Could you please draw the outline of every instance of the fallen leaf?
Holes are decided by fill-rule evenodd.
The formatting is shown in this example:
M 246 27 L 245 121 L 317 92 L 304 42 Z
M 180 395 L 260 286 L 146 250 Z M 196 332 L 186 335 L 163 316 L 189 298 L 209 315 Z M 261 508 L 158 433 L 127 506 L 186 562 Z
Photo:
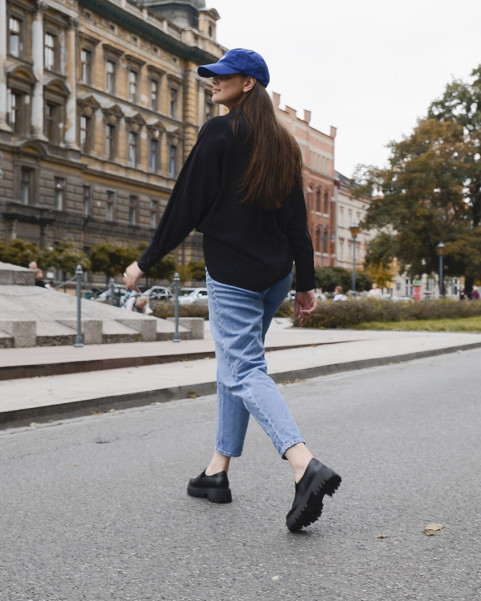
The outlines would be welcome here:
M 430 536 L 437 535 L 441 529 L 445 528 L 443 524 L 437 524 L 431 523 L 426 526 L 423 531 L 423 534 Z
M 377 538 L 380 539 L 384 539 L 388 538 L 388 536 L 384 534 L 379 534 Z

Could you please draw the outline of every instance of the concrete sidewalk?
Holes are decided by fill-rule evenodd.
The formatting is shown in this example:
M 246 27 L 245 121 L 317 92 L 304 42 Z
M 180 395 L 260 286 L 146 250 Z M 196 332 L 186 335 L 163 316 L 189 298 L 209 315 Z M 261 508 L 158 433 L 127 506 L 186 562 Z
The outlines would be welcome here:
M 214 393 L 216 376 L 213 341 L 207 329 L 205 340 L 116 344 L 81 347 L 48 347 L 24 349 L 0 349 L 0 427 L 4 428 L 110 410 Z M 313 330 L 290 327 L 289 320 L 275 320 L 267 336 L 266 343 L 269 372 L 276 382 L 284 382 L 441 354 L 481 347 L 481 334 L 342 330 Z M 56 369 L 57 375 L 44 375 L 36 377 L 19 377 L 21 368 L 26 373 L 50 373 L 48 369 Z

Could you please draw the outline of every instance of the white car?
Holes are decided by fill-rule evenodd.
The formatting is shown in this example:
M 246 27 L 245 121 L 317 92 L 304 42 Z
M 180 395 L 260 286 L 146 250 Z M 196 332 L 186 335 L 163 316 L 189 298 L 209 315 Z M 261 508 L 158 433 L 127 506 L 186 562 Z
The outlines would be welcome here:
M 150 288 L 143 293 L 145 295 L 151 300 L 172 300 L 173 297 L 170 289 L 166 287 L 157 285 Z
M 190 291 L 186 290 L 184 294 L 179 295 L 179 304 L 183 304 L 187 305 L 196 303 L 207 304 L 208 300 L 208 293 L 206 288 L 195 288 Z

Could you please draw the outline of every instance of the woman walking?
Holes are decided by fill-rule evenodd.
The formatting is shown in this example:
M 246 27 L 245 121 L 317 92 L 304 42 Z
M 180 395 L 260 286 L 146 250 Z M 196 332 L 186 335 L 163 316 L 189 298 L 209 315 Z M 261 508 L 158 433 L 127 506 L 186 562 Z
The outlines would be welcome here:
M 264 350 L 264 339 L 271 321 L 291 286 L 293 261 L 296 268 L 296 288 L 295 312 L 302 326 L 315 308 L 313 250 L 307 227 L 307 218 L 302 186 L 302 159 L 299 147 L 287 130 L 277 122 L 271 100 L 266 90 L 269 80 L 268 66 L 260 55 L 250 50 L 234 49 L 229 51 L 216 63 L 198 67 L 199 76 L 213 78 L 213 102 L 224 105 L 230 110 L 227 115 L 210 119 L 201 129 L 198 139 L 179 176 L 166 209 L 151 243 L 139 260 L 126 269 L 124 279 L 128 288 L 137 290 L 139 278 L 156 262 L 177 246 L 194 228 L 203 233 L 210 326 L 216 348 L 218 410 L 215 452 L 206 469 L 197 477 L 190 480 L 187 491 L 189 495 L 223 503 L 232 500 L 227 473 L 231 458 L 241 456 L 249 419 L 252 415 L 268 435 L 281 457 L 287 460 L 293 469 L 296 484 L 294 501 L 286 519 L 287 527 L 294 532 L 317 520 L 322 512 L 324 496 L 333 494 L 341 482 L 340 476 L 312 456 L 282 396 L 267 372 Z

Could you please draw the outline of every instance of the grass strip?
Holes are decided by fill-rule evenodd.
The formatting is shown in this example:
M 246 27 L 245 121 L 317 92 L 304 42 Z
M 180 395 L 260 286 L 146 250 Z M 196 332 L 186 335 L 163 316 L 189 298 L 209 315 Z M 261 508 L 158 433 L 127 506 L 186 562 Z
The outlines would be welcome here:
M 367 322 L 352 326 L 352 329 L 367 330 L 391 330 L 414 331 L 447 332 L 481 332 L 481 317 L 471 317 L 467 318 L 447 319 L 425 320 L 414 320 L 383 322 Z

